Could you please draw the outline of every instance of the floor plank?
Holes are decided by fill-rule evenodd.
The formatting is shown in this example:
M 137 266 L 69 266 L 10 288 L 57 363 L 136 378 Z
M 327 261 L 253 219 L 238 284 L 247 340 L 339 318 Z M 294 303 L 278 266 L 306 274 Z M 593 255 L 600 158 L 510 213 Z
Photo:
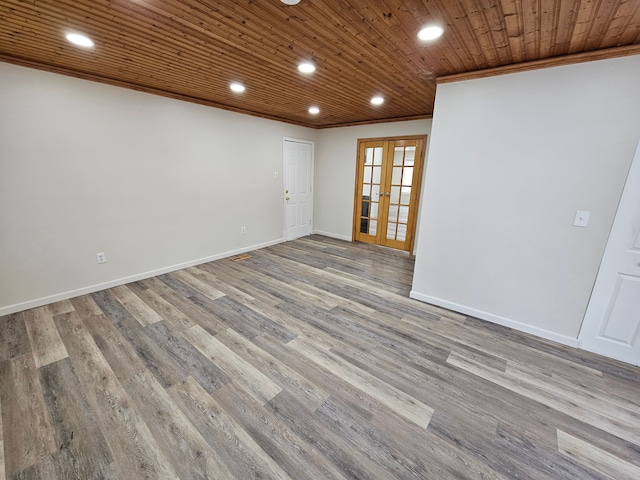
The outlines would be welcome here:
M 57 448 L 54 436 L 54 430 L 51 425 L 36 366 L 31 352 L 0 362 L 0 402 L 2 409 L 2 416 L 5 465 L 6 476 L 10 478 L 15 474 L 27 469 L 55 452 Z
M 4 449 L 3 424 L 2 426 L 2 397 L 0 394 L 0 480 L 6 480 L 5 472 Z
M 216 338 L 210 335 L 203 329 L 197 325 L 183 332 L 184 337 L 204 355 L 221 369 L 235 384 L 239 386 L 263 405 L 280 392 L 282 389 L 269 378 Z
M 287 344 L 289 347 L 308 357 L 317 364 L 378 400 L 383 404 L 395 410 L 401 415 L 426 429 L 433 413 L 433 409 L 398 389 L 381 381 L 372 375 L 336 355 L 317 348 L 311 341 L 298 337 Z
M 79 480 L 104 476 L 114 459 L 99 426 L 94 421 L 95 415 L 85 398 L 73 393 L 81 390 L 81 386 L 70 361 L 67 357 L 65 360 L 50 364 L 40 369 L 40 379 L 46 404 L 54 432 L 57 451 L 46 460 L 38 476 Z
M 24 321 L 25 312 L 20 312 L 15 314 L 10 315 L 0 318 L 0 326 L 1 330 L 0 341 L 0 362 L 6 360 L 17 357 L 31 351 L 31 348 Z
M 252 252 L 251 257 L 239 262 L 223 259 L 0 318 L 0 480 L 47 479 L 296 479 L 405 479 L 638 480 L 640 471 L 640 369 L 408 298 L 415 259 L 406 253 L 314 235 Z
M 602 410 L 597 399 L 590 399 L 581 397 L 576 389 L 570 392 L 558 388 L 548 379 L 523 374 L 523 369 L 509 369 L 504 374 L 496 372 L 467 360 L 458 352 L 452 352 L 447 363 L 457 366 L 505 388 L 557 410 L 636 444 L 640 444 L 640 430 L 636 426 L 634 422 L 638 420 L 638 412 L 629 414 L 616 408 Z
M 170 393 L 177 403 L 205 438 L 211 448 L 215 450 L 217 455 L 224 459 L 234 478 L 259 479 L 267 478 L 272 479 L 289 479 L 289 477 L 279 464 L 275 462 L 239 424 L 191 377 L 178 385 L 171 387 Z M 222 388 L 229 388 L 229 384 Z
M 41 307 L 25 312 L 25 324 L 35 362 L 37 369 L 68 357 L 68 354 L 53 320 L 50 309 L 46 307 Z
M 588 442 L 560 430 L 558 430 L 558 450 L 563 454 L 568 456 L 574 460 L 579 462 L 613 478 L 640 478 L 640 468 L 594 446 Z
M 143 327 L 157 322 L 162 321 L 162 317 L 154 310 L 145 303 L 130 289 L 126 286 L 118 286 L 110 290 L 114 296 L 131 314 Z
M 92 410 L 111 451 L 120 478 L 169 479 L 174 480 L 178 477 L 174 468 L 164 456 L 148 426 L 132 403 L 131 398 L 114 373 L 101 351 L 76 313 L 72 312 L 54 317 L 54 321 L 62 335 L 67 349 L 74 364 L 74 369 L 82 386 L 82 392 Z
M 282 389 L 286 389 L 295 396 L 312 411 L 319 407 L 329 395 L 316 385 L 275 357 L 266 352 L 232 329 L 228 329 L 217 336 L 218 340 L 266 375 Z
M 277 418 L 285 424 L 287 428 L 313 446 L 321 454 L 328 458 L 328 460 L 346 476 L 350 478 L 375 479 L 383 479 L 390 478 L 390 472 L 386 471 L 376 462 L 372 459 L 369 452 L 353 447 L 349 439 L 335 433 L 326 425 L 318 420 L 313 416 L 309 416 L 303 405 L 287 392 L 283 391 L 268 403 L 268 407 Z

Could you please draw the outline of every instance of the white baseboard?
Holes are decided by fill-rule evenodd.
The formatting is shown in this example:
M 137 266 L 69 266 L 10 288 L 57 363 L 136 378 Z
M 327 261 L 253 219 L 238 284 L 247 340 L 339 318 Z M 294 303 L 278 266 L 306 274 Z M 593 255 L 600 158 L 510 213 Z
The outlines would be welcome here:
M 578 339 L 559 334 L 555 332 L 533 326 L 507 318 L 441 299 L 420 293 L 412 290 L 409 296 L 414 299 L 478 318 L 484 320 L 530 334 L 565 345 L 578 348 Z
M 0 307 L 0 316 L 7 315 L 18 312 L 87 294 L 126 284 L 193 266 L 217 260 L 239 254 L 263 248 L 284 242 L 284 238 L 279 239 L 210 256 L 181 263 L 105 282 L 84 287 L 14 304 L 8 306 Z
M 351 242 L 352 240 L 351 236 L 347 236 L 328 232 L 316 230 L 315 229 L 312 233 L 325 236 L 341 240 L 343 240 Z

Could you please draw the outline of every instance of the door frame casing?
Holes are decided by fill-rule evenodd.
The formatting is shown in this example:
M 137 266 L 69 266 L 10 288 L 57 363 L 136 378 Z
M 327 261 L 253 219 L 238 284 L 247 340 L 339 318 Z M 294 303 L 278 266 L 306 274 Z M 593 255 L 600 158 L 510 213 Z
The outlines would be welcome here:
M 408 247 L 405 251 L 413 254 L 417 232 L 417 228 L 419 213 L 419 205 L 424 177 L 426 158 L 426 154 L 428 143 L 428 134 L 421 135 L 399 135 L 391 137 L 358 138 L 356 151 L 354 197 L 353 215 L 352 224 L 352 241 L 356 241 L 358 234 L 358 228 L 360 215 L 358 209 L 359 202 L 358 193 L 360 186 L 360 172 L 361 166 L 359 162 L 360 158 L 361 145 L 365 142 L 389 142 L 418 140 L 422 140 L 422 151 L 420 157 L 420 162 L 419 175 L 416 182 L 416 187 L 412 193 L 415 199 L 415 212 L 413 225 L 408 225 L 408 234 L 410 238 Z
M 296 143 L 307 144 L 311 146 L 311 158 L 309 171 L 310 179 L 310 211 L 309 234 L 313 233 L 314 199 L 314 179 L 315 141 L 284 136 L 282 143 L 282 167 L 281 184 L 283 217 L 283 239 L 286 241 L 290 241 L 287 237 L 287 208 L 286 193 L 285 193 L 287 182 L 287 168 L 285 154 L 286 142 L 292 142 Z

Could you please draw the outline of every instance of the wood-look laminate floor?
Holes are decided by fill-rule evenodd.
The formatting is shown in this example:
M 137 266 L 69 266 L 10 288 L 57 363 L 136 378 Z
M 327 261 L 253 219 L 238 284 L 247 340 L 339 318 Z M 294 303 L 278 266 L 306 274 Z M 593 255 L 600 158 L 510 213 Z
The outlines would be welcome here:
M 0 318 L 0 479 L 386 479 L 494 478 L 499 479 L 640 479 L 640 369 L 408 299 L 414 259 L 403 253 L 314 236 L 252 252 L 252 258 L 237 263 L 226 259 Z

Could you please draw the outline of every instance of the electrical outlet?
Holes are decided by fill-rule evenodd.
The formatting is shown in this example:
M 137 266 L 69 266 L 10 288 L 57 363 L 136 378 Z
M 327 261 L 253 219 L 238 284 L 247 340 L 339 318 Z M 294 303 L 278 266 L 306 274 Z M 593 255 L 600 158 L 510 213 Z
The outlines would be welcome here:
M 246 227 L 242 226 L 244 227 L 241 227 L 241 235 L 245 235 L 246 233 Z
M 99 252 L 101 253 L 96 253 L 97 263 L 99 264 L 106 263 L 106 256 L 104 252 Z

